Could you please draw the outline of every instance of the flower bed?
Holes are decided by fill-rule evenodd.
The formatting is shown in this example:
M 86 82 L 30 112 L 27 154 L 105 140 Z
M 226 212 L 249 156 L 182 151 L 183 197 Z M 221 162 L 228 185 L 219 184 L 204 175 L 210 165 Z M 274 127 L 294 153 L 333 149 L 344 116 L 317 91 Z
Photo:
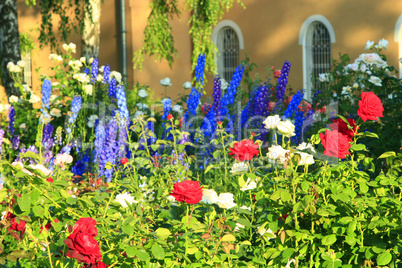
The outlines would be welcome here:
M 187 101 L 187 109 L 174 105 L 170 98 L 163 99 L 159 107 L 161 115 L 151 113 L 147 88 L 136 88 L 137 110 L 129 112 L 124 86 L 118 81 L 122 78 L 107 66 L 99 68 L 96 58 L 87 65 L 85 59 L 76 62 L 71 55 L 75 46 L 65 45 L 66 56 L 52 55 L 50 59 L 58 62 L 55 77 L 44 78 L 40 109 L 25 109 L 30 100 L 35 101 L 35 95 L 20 84 L 20 72 L 15 72 L 16 85 L 21 87 L 22 97 L 13 101 L 9 109 L 7 127 L 0 131 L 2 145 L 0 196 L 1 225 L 0 234 L 0 267 L 56 267 L 269 267 L 397 267 L 401 265 L 401 184 L 402 153 L 388 151 L 375 158 L 364 143 L 378 139 L 378 135 L 364 129 L 379 124 L 378 119 L 387 117 L 387 107 L 369 87 L 350 95 L 359 104 L 348 119 L 343 110 L 327 127 L 316 130 L 320 123 L 310 124 L 323 113 L 313 111 L 319 101 L 322 108 L 325 98 L 315 99 L 310 104 L 303 100 L 303 90 L 297 92 L 290 101 L 284 98 L 291 63 L 286 62 L 280 72 L 272 70 L 276 84 L 257 82 L 240 109 L 235 107 L 243 93 L 240 86 L 245 65 L 239 67 L 225 90 L 219 76 L 214 79 L 213 102 L 198 109 L 203 90 L 203 55 L 196 68 L 196 80 Z M 307 125 L 314 131 L 306 143 Z M 369 66 L 371 74 L 385 70 Z M 378 81 L 360 80 L 377 87 Z M 163 79 L 160 83 L 169 87 L 171 80 Z M 82 64 L 88 69 L 83 73 L 78 70 Z M 52 79 L 58 79 L 58 84 L 51 84 Z

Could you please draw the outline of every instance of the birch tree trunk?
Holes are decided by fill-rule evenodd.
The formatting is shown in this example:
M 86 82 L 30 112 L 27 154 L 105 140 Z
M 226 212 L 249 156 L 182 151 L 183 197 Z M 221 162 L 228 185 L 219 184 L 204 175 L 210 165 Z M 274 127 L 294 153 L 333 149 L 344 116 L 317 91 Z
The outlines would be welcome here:
M 8 71 L 7 66 L 8 62 L 13 62 L 15 65 L 21 58 L 19 36 L 18 22 L 17 5 L 17 0 L 0 0 L 0 49 L 1 55 L 0 59 L 2 71 L 2 83 L 5 88 L 7 96 L 15 95 L 20 97 L 20 93 L 19 89 L 14 87 L 14 82 L 11 77 Z
M 91 57 L 96 58 L 99 56 L 100 32 L 100 26 L 101 4 L 101 0 L 89 0 L 88 6 L 85 11 L 84 20 L 84 27 L 82 37 L 82 47 L 81 56 L 90 59 Z

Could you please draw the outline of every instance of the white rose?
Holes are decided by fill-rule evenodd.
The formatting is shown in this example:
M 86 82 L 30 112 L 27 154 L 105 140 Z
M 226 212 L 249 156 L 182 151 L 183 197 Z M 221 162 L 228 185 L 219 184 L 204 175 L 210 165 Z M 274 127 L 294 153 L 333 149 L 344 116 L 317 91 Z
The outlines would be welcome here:
M 218 198 L 217 203 L 220 208 L 223 208 L 228 209 L 232 208 L 236 206 L 236 203 L 234 203 L 234 198 L 232 193 L 221 193 Z
M 120 203 L 123 208 L 127 208 L 128 206 L 128 204 L 138 203 L 134 198 L 133 196 L 132 196 L 127 192 L 123 194 L 118 194 L 115 199 L 116 202 Z
M 53 172 L 42 165 L 40 164 L 35 164 L 37 165 L 30 164 L 29 167 L 31 167 L 31 168 L 36 170 L 37 169 L 41 171 L 45 176 L 50 176 L 52 173 Z
M 181 114 L 183 113 L 183 108 L 179 105 L 174 105 L 172 108 L 172 110 Z
M 99 70 L 98 68 L 99 72 L 102 72 L 103 74 L 105 66 L 103 64 L 100 68 L 99 66 Z
M 76 45 L 74 43 L 70 43 L 68 46 L 70 51 L 73 53 L 76 53 Z
M 17 64 L 19 67 L 24 68 L 25 68 L 26 64 L 26 62 L 22 60 L 20 61 L 18 61 Z
M 251 211 L 251 207 L 248 207 L 244 205 L 239 208 L 242 209 L 243 209 Z
M 18 65 L 14 65 L 10 67 L 9 71 L 13 73 L 18 73 L 22 72 L 21 66 L 20 68 Z
M 382 82 L 381 84 L 382 80 L 378 77 L 374 76 L 370 76 L 369 82 L 370 82 L 377 86 L 382 86 Z
M 143 116 L 146 114 L 142 111 L 137 110 L 134 114 L 134 118 L 139 118 L 137 117 Z
M 374 44 L 374 41 L 367 41 L 366 45 L 365 50 L 368 50 L 372 48 Z
M 260 226 L 258 229 L 258 233 L 262 236 L 266 233 L 270 233 L 271 234 L 275 237 L 277 236 L 275 234 L 270 228 L 266 229 L 264 227 Z M 267 237 L 269 241 L 271 238 L 271 237 Z
M 330 74 L 328 73 L 322 73 L 320 74 L 319 75 L 319 81 L 322 82 L 330 82 Z
M 8 62 L 7 65 L 7 69 L 9 69 L 9 70 L 15 66 L 13 62 Z
M 277 126 L 278 131 L 287 137 L 295 136 L 296 134 L 294 133 L 295 129 L 295 128 L 294 124 L 287 120 L 285 121 L 280 121 Z
M 299 160 L 299 165 L 310 165 L 315 163 L 313 156 L 307 153 L 300 152 L 302 153 L 299 153 L 301 157 L 300 162 Z
M 232 173 L 243 172 L 248 170 L 248 168 L 247 164 L 243 162 L 238 162 L 240 163 L 234 163 L 232 167 L 230 172 Z
M 88 64 L 92 64 L 94 59 L 95 58 L 91 57 L 88 62 L 90 63 Z
M 91 84 L 87 84 L 83 86 L 83 89 L 86 94 L 92 96 L 93 92 L 93 85 Z
M 23 124 L 20 124 L 19 128 L 20 126 L 20 129 L 25 130 L 26 128 L 26 123 L 21 123 Z
M 121 73 L 120 73 L 116 71 L 112 71 L 110 74 L 110 78 L 115 78 L 118 83 L 121 83 L 122 79 L 122 77 Z
M 86 57 L 82 57 L 81 56 L 80 61 L 85 64 L 86 62 Z
M 144 103 L 137 103 L 137 105 L 135 106 L 137 106 L 139 110 L 144 110 L 149 108 L 148 105 L 147 105 Z
M 208 204 L 212 204 L 217 203 L 218 199 L 218 196 L 216 192 L 212 189 L 203 189 L 203 193 L 202 198 L 200 202 L 202 202 Z
M 31 94 L 29 101 L 31 103 L 36 103 L 41 101 L 40 97 L 35 94 Z
M 273 146 L 268 149 L 267 157 L 270 159 L 275 160 L 277 160 L 282 164 L 286 162 L 288 157 L 287 156 L 288 152 L 289 154 L 289 150 L 286 150 L 284 149 L 279 145 L 275 146 Z
M 374 46 L 377 48 L 382 49 L 387 49 L 387 48 L 389 44 L 389 42 L 383 38 L 379 41 L 378 45 Z
M 224 78 L 222 78 L 220 79 L 221 85 L 221 90 L 226 90 L 228 88 L 229 84 Z
M 184 89 L 188 89 L 192 88 L 192 86 L 191 82 L 188 81 L 183 84 Z
M 13 95 L 9 97 L 9 103 L 13 103 L 18 102 L 19 98 L 17 96 Z
M 240 190 L 242 191 L 251 190 L 257 188 L 257 183 L 260 179 L 258 176 L 257 178 L 253 180 L 250 178 L 247 179 L 246 183 L 242 186 Z
M 281 120 L 279 116 L 280 115 L 276 115 L 274 116 L 268 116 L 263 122 L 265 126 L 266 129 L 273 129 L 277 128 L 278 124 Z
M 316 151 L 313 145 L 309 143 L 303 142 L 297 146 L 296 149 L 300 150 L 304 150 L 309 149 L 313 152 L 315 153 Z
M 160 79 L 160 84 L 163 86 L 171 86 L 172 84 L 170 82 L 170 78 L 167 77 L 165 78 L 161 80 Z
M 57 165 L 61 165 L 59 166 L 64 167 L 64 164 L 68 164 L 72 163 L 73 159 L 74 158 L 70 155 L 66 153 L 62 153 L 64 154 L 57 154 L 55 161 L 54 159 L 54 164 Z
M 145 89 L 141 89 L 138 91 L 138 95 L 140 98 L 144 98 L 148 96 L 148 95 Z
M 61 117 L 61 110 L 56 108 L 52 108 L 51 112 L 50 110 L 50 115 L 57 117 Z

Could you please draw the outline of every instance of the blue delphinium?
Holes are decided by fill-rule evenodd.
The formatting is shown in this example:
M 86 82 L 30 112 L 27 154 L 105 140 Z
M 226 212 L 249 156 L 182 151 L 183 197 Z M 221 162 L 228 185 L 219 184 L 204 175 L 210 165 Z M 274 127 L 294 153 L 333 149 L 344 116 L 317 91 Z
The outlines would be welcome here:
M 0 129 L 0 156 L 2 153 L 2 148 L 3 138 L 5 134 L 5 131 L 2 129 Z
M 70 115 L 69 122 L 71 124 L 73 124 L 78 116 L 78 114 L 81 108 L 82 103 L 82 99 L 81 96 L 74 96 L 73 100 L 72 101 L 71 112 L 72 114 Z
M 218 116 L 221 105 L 221 94 L 222 96 L 221 85 L 220 76 L 218 75 L 216 75 L 214 79 L 213 95 L 213 99 L 214 101 L 211 110 L 213 110 L 215 111 L 215 115 Z
M 125 122 L 128 120 L 129 116 L 129 112 L 127 108 L 127 104 L 126 99 L 124 86 L 123 85 L 119 85 L 118 84 L 116 93 L 117 105 L 119 110 L 119 114 L 121 122 Z
M 237 89 L 242 79 L 243 74 L 244 70 L 244 66 L 243 65 L 239 65 L 236 69 L 234 73 L 230 82 L 230 84 L 222 98 L 221 105 L 220 114 L 221 116 L 225 116 L 227 115 L 229 111 L 228 107 L 234 102 L 237 91 Z
M 15 135 L 14 134 L 14 130 L 15 116 L 15 110 L 13 106 L 10 106 L 8 113 L 9 124 L 8 127 L 10 135 L 11 136 Z
M 44 112 L 44 108 L 49 109 L 50 105 L 51 87 L 51 81 L 47 79 L 46 78 L 43 82 L 42 87 L 42 106 L 41 111 Z
M 95 163 L 98 164 L 100 159 L 105 141 L 106 133 L 105 128 L 102 123 L 98 123 L 96 127 L 95 134 L 94 151 L 94 155 Z
M 94 58 L 92 62 L 92 65 L 91 78 L 96 80 L 99 68 L 98 65 L 99 63 L 98 58 Z
M 109 86 L 109 90 L 108 94 L 111 99 L 114 99 L 116 96 L 116 91 L 117 83 L 115 78 L 114 78 L 112 79 L 111 80 Z
M 53 145 L 53 140 L 52 136 L 53 132 L 53 126 L 50 124 L 45 124 L 44 129 L 43 127 L 42 143 L 45 149 L 46 148 L 48 151 Z
M 117 158 L 120 159 L 124 157 L 125 157 L 127 150 L 126 151 L 127 147 L 128 141 L 127 143 L 128 138 L 126 125 L 124 124 L 119 124 L 118 144 L 118 153 Z
M 253 114 L 255 109 L 256 104 L 256 100 L 258 95 L 261 88 L 262 87 L 255 87 L 251 92 L 250 97 L 247 104 L 244 108 L 241 115 L 241 124 L 242 128 L 244 128 L 249 119 Z
M 112 177 L 113 173 L 113 168 L 107 169 L 105 168 L 107 163 L 110 162 L 114 166 L 117 154 L 117 142 L 116 140 L 118 128 L 117 121 L 114 119 L 112 119 L 108 126 L 107 136 L 106 137 L 104 146 L 100 159 L 100 168 L 101 168 L 105 169 L 101 172 L 105 177 L 107 182 L 111 182 Z
M 103 84 L 109 83 L 111 70 L 110 67 L 110 65 L 106 65 L 104 66 L 103 75 Z
M 166 120 L 168 115 L 170 114 L 172 107 L 172 101 L 170 99 L 166 98 L 167 99 L 163 99 L 162 101 L 164 112 L 162 116 L 162 120 Z
M 301 143 L 303 136 L 302 137 L 303 131 L 303 126 L 304 116 L 304 112 L 298 109 L 295 114 L 295 133 L 296 135 L 291 138 L 293 143 L 297 144 Z
M 87 76 L 88 74 L 89 76 L 90 70 L 89 68 L 85 68 L 84 71 L 84 72 Z
M 197 81 L 201 83 L 201 85 L 204 85 L 204 78 L 205 60 L 205 54 L 199 54 L 197 61 L 197 63 L 195 69 L 195 76 Z
M 199 104 L 201 96 L 201 93 L 194 87 L 192 87 L 192 90 L 188 98 L 187 103 L 187 110 L 184 116 L 184 121 L 187 122 L 190 118 L 190 116 L 195 116 L 196 114 L 196 110 Z
M 12 149 L 14 150 L 18 150 L 20 143 L 20 137 L 21 136 L 17 135 L 13 137 L 12 140 Z
M 296 93 L 292 98 L 284 114 L 284 119 L 288 118 L 289 119 L 293 117 L 293 114 L 296 110 L 303 98 L 304 94 L 302 89 Z
M 285 61 L 283 67 L 282 66 L 280 77 L 278 78 L 277 87 L 277 99 L 279 100 L 283 100 L 283 98 L 284 98 L 288 80 L 288 77 L 290 70 L 291 65 L 289 61 Z
M 15 161 L 18 162 L 22 159 L 22 155 L 27 152 L 32 152 L 36 154 L 40 153 L 39 152 L 36 148 L 35 145 L 32 145 L 27 148 L 22 147 L 20 150 L 18 155 Z M 37 161 L 32 158 L 28 157 L 29 158 L 24 158 L 24 160 L 29 160 L 30 164 L 35 164 L 36 162 Z

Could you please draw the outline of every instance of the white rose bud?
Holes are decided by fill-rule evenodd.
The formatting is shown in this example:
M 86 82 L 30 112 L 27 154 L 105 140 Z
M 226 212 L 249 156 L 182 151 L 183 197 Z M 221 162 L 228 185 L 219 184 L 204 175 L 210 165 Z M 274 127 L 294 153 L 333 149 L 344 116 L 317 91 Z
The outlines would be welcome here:
M 365 50 L 367 50 L 371 49 L 374 45 L 374 41 L 367 41 L 366 45 Z
M 301 157 L 300 162 L 299 160 L 299 165 L 310 165 L 315 163 L 313 156 L 307 153 L 300 152 L 302 153 L 299 153 Z
M 382 86 L 382 82 L 381 84 L 382 80 L 378 77 L 374 76 L 370 76 L 369 81 L 370 82 L 377 86 Z
M 160 79 L 160 84 L 163 86 L 172 86 L 172 84 L 170 82 L 170 78 L 167 77 L 165 78 L 161 80 Z
M 184 89 L 188 89 L 192 88 L 192 86 L 191 82 L 188 81 L 183 84 Z
M 200 202 L 202 202 L 208 204 L 213 204 L 217 202 L 218 200 L 218 196 L 216 192 L 212 189 L 204 189 L 202 198 Z
M 232 208 L 236 206 L 236 203 L 234 203 L 234 198 L 232 193 L 221 193 L 218 198 L 217 203 L 220 208 L 228 209 Z
M 14 103 L 18 102 L 19 98 L 17 96 L 13 95 L 9 97 L 9 103 Z

